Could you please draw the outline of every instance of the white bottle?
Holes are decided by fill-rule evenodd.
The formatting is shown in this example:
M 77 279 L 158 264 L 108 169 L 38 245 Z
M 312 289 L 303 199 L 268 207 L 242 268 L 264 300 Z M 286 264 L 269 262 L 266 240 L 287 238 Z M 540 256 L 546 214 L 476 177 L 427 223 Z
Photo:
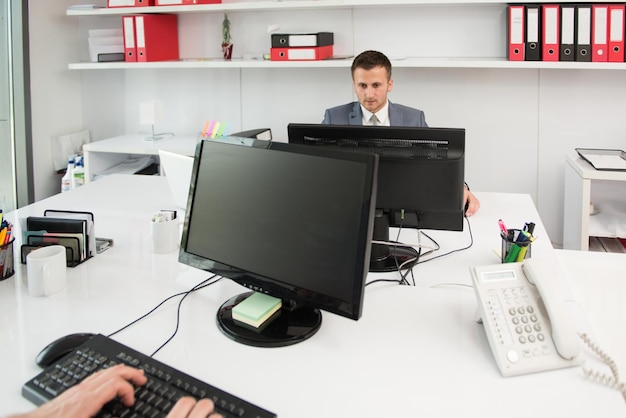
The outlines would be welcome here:
M 74 188 L 84 185 L 84 169 L 83 158 L 79 155 L 76 160 L 75 168 L 74 168 L 71 179 L 71 187 Z
M 73 174 L 75 163 L 74 157 L 73 156 L 69 158 L 67 167 L 66 172 L 62 178 L 61 185 L 61 192 L 66 192 L 70 190 L 72 186 L 72 182 Z

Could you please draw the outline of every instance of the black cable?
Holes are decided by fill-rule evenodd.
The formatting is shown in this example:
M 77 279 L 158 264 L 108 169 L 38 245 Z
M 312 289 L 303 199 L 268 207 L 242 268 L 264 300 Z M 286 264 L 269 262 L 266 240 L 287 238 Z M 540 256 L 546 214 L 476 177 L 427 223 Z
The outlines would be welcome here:
M 466 221 L 468 226 L 468 230 L 470 238 L 470 242 L 467 246 L 450 251 L 446 253 L 435 256 L 422 261 L 417 264 L 419 264 L 434 260 L 454 253 L 466 250 L 472 247 L 473 245 L 473 236 L 471 226 L 469 219 L 465 214 L 464 217 Z
M 208 284 L 207 282 L 218 276 L 213 274 L 212 276 L 204 280 L 189 290 L 172 295 L 166 298 L 145 314 L 134 320 L 129 323 L 121 328 L 107 335 L 107 337 L 111 337 L 116 334 L 117 334 L 142 320 L 154 312 L 160 307 L 168 301 L 176 297 L 183 295 L 183 299 L 189 294 L 195 291 L 203 288 L 215 283 L 221 279 L 221 277 L 217 280 Z M 162 345 L 159 350 L 172 339 L 170 338 L 166 343 Z M 180 309 L 180 302 L 179 307 Z
M 430 240 L 436 247 L 436 248 L 422 255 L 421 246 L 419 247 L 417 259 L 413 262 L 411 264 L 403 274 L 398 267 L 401 276 L 401 280 L 379 279 L 368 283 L 365 285 L 381 281 L 392 282 L 396 282 L 401 285 L 410 285 L 407 277 L 410 273 L 413 285 L 415 287 L 415 278 L 413 269 L 417 265 L 458 252 L 471 248 L 473 244 L 473 235 L 470 221 L 465 214 L 464 218 L 467 223 L 470 240 L 470 242 L 467 246 L 450 251 L 449 252 L 432 257 L 425 260 L 419 261 L 419 258 L 427 254 L 433 253 L 441 248 L 437 241 L 427 234 L 418 229 L 418 234 L 422 234 Z
M 214 275 L 195 286 L 190 290 L 184 294 L 178 304 L 177 311 L 176 323 L 174 331 L 167 340 L 152 353 L 149 357 L 152 357 L 159 351 L 164 347 L 174 338 L 178 331 L 180 322 L 180 314 L 182 303 L 187 296 L 193 292 L 204 288 L 214 284 L 220 281 L 223 277 L 219 277 L 216 281 L 210 282 L 208 281 L 215 277 L 218 275 Z
M 391 282 L 396 283 L 400 285 L 402 285 L 401 280 L 399 279 L 376 279 L 366 283 L 365 284 L 366 287 L 372 284 L 380 282 Z

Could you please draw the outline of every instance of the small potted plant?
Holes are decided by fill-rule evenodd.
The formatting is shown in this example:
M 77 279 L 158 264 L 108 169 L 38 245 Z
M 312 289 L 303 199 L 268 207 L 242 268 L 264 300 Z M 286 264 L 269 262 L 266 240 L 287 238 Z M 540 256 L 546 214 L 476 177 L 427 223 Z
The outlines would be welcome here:
M 231 30 L 231 24 L 227 14 L 224 14 L 224 18 L 222 24 L 222 45 L 221 43 L 223 55 L 224 60 L 231 60 L 232 56 L 232 52 L 233 46 L 232 42 L 230 28 Z

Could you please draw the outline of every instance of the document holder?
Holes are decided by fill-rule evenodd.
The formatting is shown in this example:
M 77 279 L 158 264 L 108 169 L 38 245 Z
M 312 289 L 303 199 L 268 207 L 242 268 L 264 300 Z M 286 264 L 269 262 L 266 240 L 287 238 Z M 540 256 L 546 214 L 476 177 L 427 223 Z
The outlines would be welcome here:
M 27 257 L 30 252 L 43 247 L 50 245 L 57 245 L 53 243 L 40 243 L 42 244 L 33 245 L 23 244 L 21 247 L 21 263 L 26 264 Z M 72 248 L 66 247 L 66 251 L 67 267 L 74 267 L 81 262 L 76 263 L 71 261 L 75 258 Z
M 44 235 L 31 235 L 27 237 L 27 246 L 29 246 L 37 248 L 50 245 L 61 245 L 66 247 L 67 263 L 67 267 L 73 267 L 81 263 L 81 241 L 79 237 L 68 236 L 60 234 L 52 234 L 48 233 Z M 22 251 L 22 255 L 25 256 Z
M 44 211 L 44 217 L 68 218 L 71 219 L 83 219 L 87 222 L 87 226 L 86 235 L 87 233 L 86 252 L 87 256 L 94 256 L 96 251 L 96 238 L 94 224 L 94 216 L 92 212 L 60 210 L 48 209 Z
M 26 263 L 26 255 L 34 249 L 50 245 L 62 245 L 66 247 L 67 267 L 73 267 L 87 260 L 93 256 L 95 251 L 95 234 L 93 230 L 93 214 L 86 212 L 82 212 L 47 210 L 44 216 L 31 216 L 26 219 L 26 230 L 24 234 L 24 243 L 21 249 L 21 257 L 22 263 Z M 48 216 L 52 214 L 56 216 Z

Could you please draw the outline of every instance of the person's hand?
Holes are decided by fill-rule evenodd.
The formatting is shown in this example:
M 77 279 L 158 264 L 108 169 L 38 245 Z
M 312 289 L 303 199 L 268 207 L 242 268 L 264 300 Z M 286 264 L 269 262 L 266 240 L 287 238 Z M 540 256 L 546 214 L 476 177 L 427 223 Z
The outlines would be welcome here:
M 464 189 L 464 201 L 467 208 L 465 214 L 469 217 L 476 213 L 480 207 L 480 202 L 472 192 L 466 187 Z
M 179 399 L 167 416 L 167 418 L 221 418 L 222 416 L 216 413 L 213 413 L 214 409 L 213 401 L 208 399 L 202 399 L 198 401 L 191 397 L 184 397 Z
M 21 415 L 15 415 L 11 418 L 90 418 L 102 409 L 105 404 L 115 398 L 119 398 L 124 405 L 131 406 L 135 403 L 134 386 L 142 386 L 148 381 L 142 370 L 120 364 L 104 370 L 99 371 L 88 377 L 84 381 L 62 393 L 62 394 L 29 413 Z M 220 414 L 212 414 L 214 407 L 213 401 L 208 399 L 197 401 L 191 397 L 182 397 L 175 405 L 167 416 L 169 418 L 221 418 Z
M 20 416 L 26 418 L 49 418 L 53 417 L 74 418 L 88 418 L 94 416 L 106 403 L 118 396 L 124 405 L 130 406 L 134 405 L 134 385 L 140 386 L 146 383 L 147 379 L 142 370 L 120 364 L 97 372 L 87 378 L 79 384 L 67 390 L 57 397 L 44 404 L 33 412 Z

